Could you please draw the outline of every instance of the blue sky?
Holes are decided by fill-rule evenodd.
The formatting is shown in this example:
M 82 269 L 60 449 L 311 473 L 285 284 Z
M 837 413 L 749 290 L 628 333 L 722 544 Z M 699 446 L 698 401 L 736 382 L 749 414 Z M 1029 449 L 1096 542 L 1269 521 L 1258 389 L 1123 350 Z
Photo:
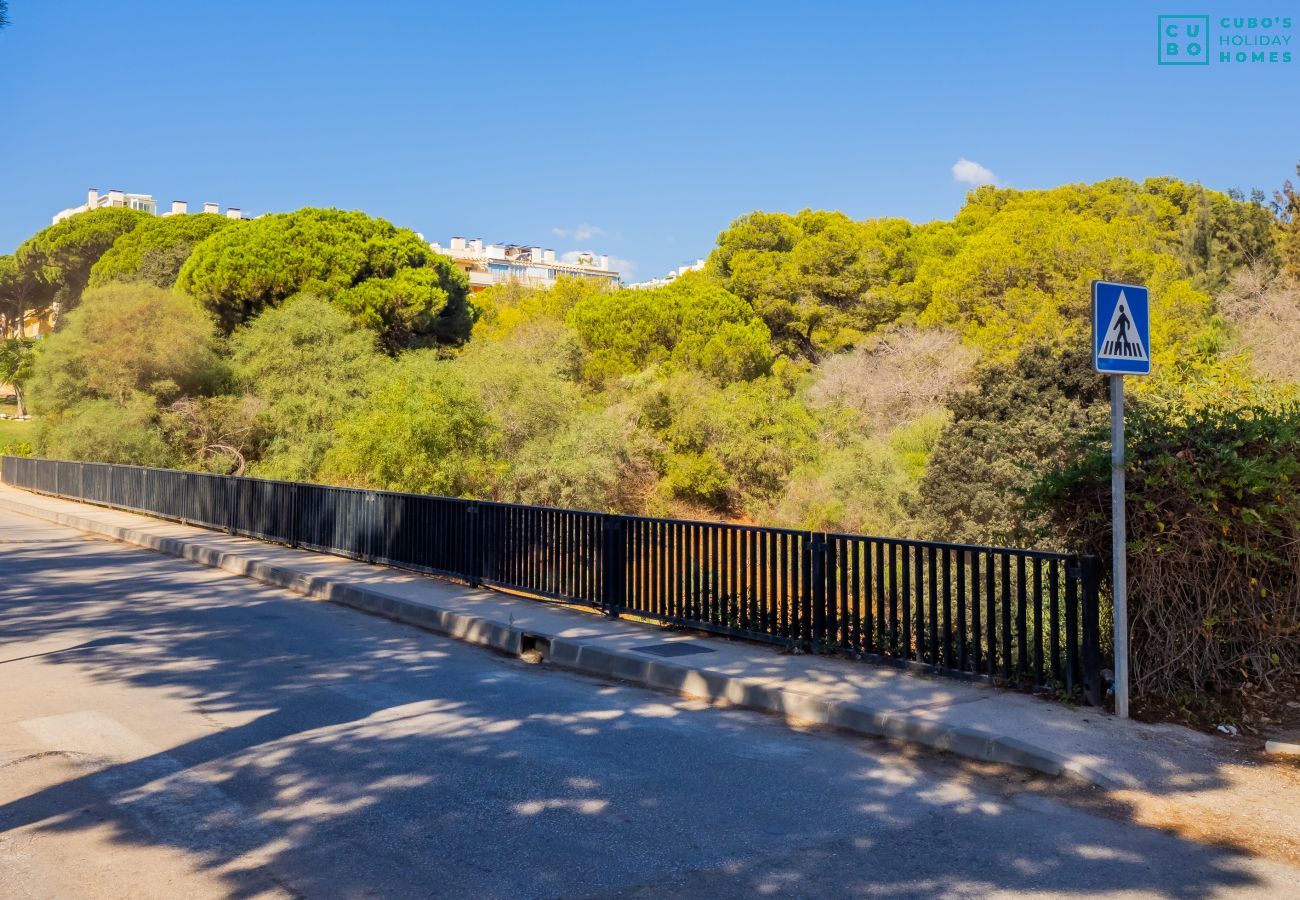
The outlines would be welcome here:
M 1288 65 L 1165 67 L 1156 65 L 1158 13 L 1243 14 L 1242 4 L 1094 3 L 653 2 L 559 3 L 322 2 L 10 0 L 11 27 L 0 33 L 0 154 L 6 181 L 0 196 L 0 252 L 10 252 L 58 210 L 83 201 L 87 186 L 151 193 L 159 200 L 216 201 L 254 214 L 313 205 L 363 209 L 443 241 L 451 235 L 601 252 L 634 264 L 633 279 L 657 275 L 709 250 L 728 221 L 753 209 L 837 208 L 859 218 L 894 214 L 921 221 L 953 215 L 970 185 L 953 178 L 957 160 L 973 161 L 1008 186 L 1031 188 L 1117 176 L 1173 175 L 1223 189 L 1276 188 L 1300 158 L 1300 58 Z M 1266 9 L 1300 19 L 1300 3 Z

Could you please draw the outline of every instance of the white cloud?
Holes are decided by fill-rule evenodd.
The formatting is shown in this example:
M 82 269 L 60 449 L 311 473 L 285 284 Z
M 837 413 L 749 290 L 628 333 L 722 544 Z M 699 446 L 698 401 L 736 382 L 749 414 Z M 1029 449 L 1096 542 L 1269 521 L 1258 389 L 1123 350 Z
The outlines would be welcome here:
M 996 185 L 998 180 L 993 172 L 981 164 L 961 157 L 953 166 L 951 170 L 955 181 L 967 183 L 974 186 L 991 185 Z
M 609 265 L 611 270 L 616 271 L 625 278 L 638 269 L 637 264 L 630 260 L 610 255 Z M 569 264 L 576 264 L 581 257 L 598 258 L 600 254 L 584 251 L 573 250 L 560 254 L 560 261 Z
M 575 241 L 585 242 L 597 237 L 605 236 L 610 233 L 604 228 L 587 223 L 582 223 L 571 229 L 558 227 L 550 228 L 552 234 L 558 237 L 567 238 L 571 236 Z

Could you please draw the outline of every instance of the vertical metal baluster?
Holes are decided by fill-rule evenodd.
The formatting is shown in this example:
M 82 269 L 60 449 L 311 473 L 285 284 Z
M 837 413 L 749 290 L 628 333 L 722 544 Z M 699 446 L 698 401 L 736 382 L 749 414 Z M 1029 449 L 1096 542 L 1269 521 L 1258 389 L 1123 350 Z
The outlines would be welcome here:
M 1043 599 L 1043 586 L 1041 566 L 1041 560 L 1035 556 L 1033 560 L 1034 609 L 1033 614 L 1033 675 L 1035 685 L 1044 685 L 1043 623 L 1042 619 Z
M 857 540 L 850 540 L 851 571 L 852 583 L 851 589 L 853 609 L 853 621 L 852 644 L 859 651 L 867 649 L 864 642 L 863 611 L 864 606 L 861 588 L 861 542 Z M 870 603 L 865 604 L 868 623 L 870 620 Z M 866 581 L 870 585 L 870 574 L 868 569 Z M 866 557 L 869 565 L 870 556 L 868 551 Z
M 1011 679 L 1013 672 L 1012 643 L 1012 623 L 1011 615 L 1013 602 L 1011 588 L 1010 553 L 1001 553 L 1001 576 L 1002 580 L 1001 591 L 1002 615 L 1002 668 L 1004 678 Z
M 1028 646 L 1027 589 L 1026 557 L 1022 554 L 1016 554 L 1017 607 L 1016 609 L 1017 651 L 1018 656 L 1016 670 L 1017 678 L 1022 681 L 1029 677 L 1030 668 L 1029 650 Z
M 942 552 L 942 560 L 943 608 L 942 617 L 943 639 L 943 665 L 950 669 L 954 668 L 953 636 L 952 621 L 952 592 L 950 552 L 946 547 Z
M 927 552 L 929 604 L 929 628 L 928 632 L 929 644 L 929 663 L 933 665 L 940 665 L 939 643 L 939 626 L 940 618 L 938 608 L 937 569 L 937 549 L 931 545 Z
M 995 676 L 997 672 L 997 662 L 998 650 L 996 629 L 997 617 L 997 606 L 995 562 L 996 557 L 993 551 L 988 551 L 985 569 L 985 598 L 986 606 L 987 654 L 988 676 Z
M 1079 581 L 1081 569 L 1080 562 L 1076 559 L 1072 564 L 1072 569 L 1067 573 L 1066 590 L 1066 686 L 1067 694 L 1073 694 L 1076 686 L 1079 682 L 1079 667 L 1080 663 L 1079 644 L 1078 614 L 1079 610 Z
M 977 588 L 978 574 L 977 570 L 972 570 L 971 592 L 968 596 L 966 573 L 967 552 L 959 549 L 956 553 L 958 567 L 957 574 L 957 630 L 959 637 L 959 669 L 963 671 L 979 671 L 979 613 Z M 968 603 L 971 612 L 969 631 L 967 613 Z M 974 561 L 974 554 L 970 554 L 970 558 Z
M 889 565 L 889 647 L 891 654 L 898 655 L 899 648 L 898 641 L 899 636 L 898 617 L 898 582 L 897 545 L 890 541 L 888 545 Z

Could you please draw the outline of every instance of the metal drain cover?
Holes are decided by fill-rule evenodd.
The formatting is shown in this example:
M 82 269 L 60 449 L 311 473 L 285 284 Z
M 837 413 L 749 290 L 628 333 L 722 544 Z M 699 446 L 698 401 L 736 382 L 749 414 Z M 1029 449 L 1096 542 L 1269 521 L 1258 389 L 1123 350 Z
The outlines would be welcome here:
M 702 653 L 715 652 L 713 648 L 701 646 L 690 642 L 672 642 L 638 646 L 631 648 L 636 651 L 662 657 L 677 657 Z

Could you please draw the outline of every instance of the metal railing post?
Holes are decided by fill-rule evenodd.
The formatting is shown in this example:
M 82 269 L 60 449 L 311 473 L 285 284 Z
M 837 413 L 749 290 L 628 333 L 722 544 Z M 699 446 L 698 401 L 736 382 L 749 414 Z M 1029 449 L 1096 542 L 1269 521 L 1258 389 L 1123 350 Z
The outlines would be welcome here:
M 803 620 L 808 623 L 808 638 L 814 650 L 825 641 L 826 629 L 826 566 L 827 536 L 823 533 L 810 533 L 808 537 L 808 566 L 807 575 L 810 591 L 806 589 L 804 593 L 811 607 L 811 616 L 805 615 Z
M 612 618 L 618 618 L 626 602 L 625 589 L 626 585 L 625 534 L 624 521 L 621 517 L 613 515 L 601 515 L 603 543 L 601 557 L 602 568 L 601 573 L 602 577 L 601 606 L 605 614 Z
M 367 563 L 374 563 L 374 537 L 377 520 L 377 509 L 376 494 L 368 491 L 365 496 L 365 512 L 363 517 L 364 529 L 364 558 Z
M 1090 704 L 1099 707 L 1103 705 L 1105 690 L 1101 668 L 1100 635 L 1100 562 L 1096 556 L 1084 556 L 1081 560 L 1082 586 L 1081 631 L 1083 673 L 1086 695 Z
M 479 587 L 481 577 L 479 551 L 480 539 L 480 507 L 476 501 L 469 501 L 466 511 L 469 519 L 467 533 L 466 571 L 465 576 L 470 587 Z

